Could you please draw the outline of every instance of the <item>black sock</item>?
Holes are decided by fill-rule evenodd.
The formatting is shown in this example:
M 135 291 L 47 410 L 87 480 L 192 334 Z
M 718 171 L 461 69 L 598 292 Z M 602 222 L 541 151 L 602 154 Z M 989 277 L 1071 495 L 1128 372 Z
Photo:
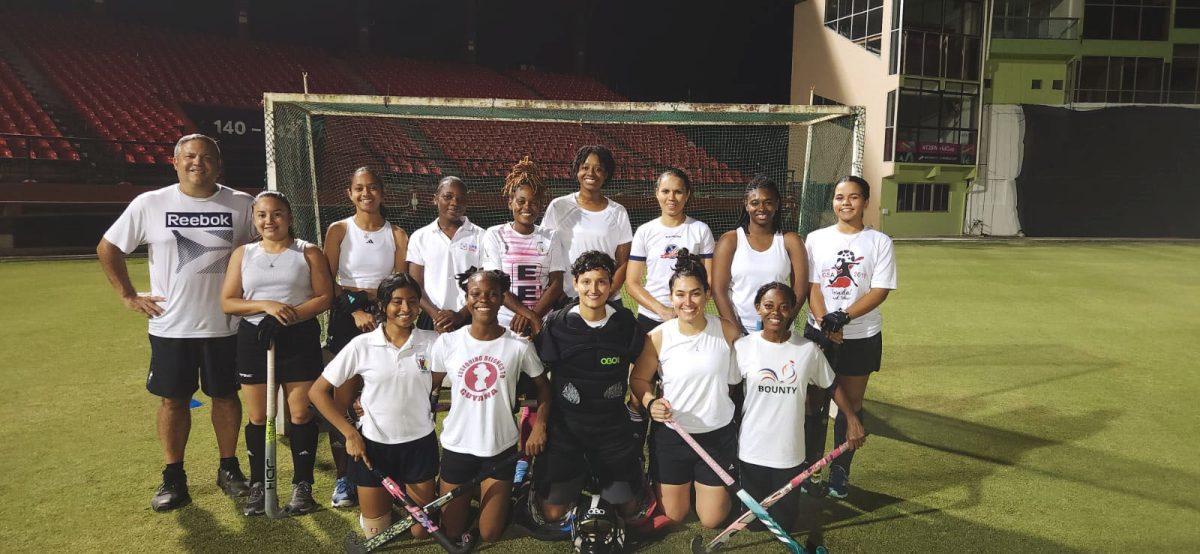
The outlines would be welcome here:
M 184 470 L 184 462 L 176 462 L 178 463 L 167 464 L 163 472 L 163 480 L 173 482 L 186 482 L 186 473 Z
M 236 457 L 225 457 L 219 459 L 219 465 L 220 469 L 228 471 L 233 472 L 239 471 L 239 465 Z
M 347 474 L 348 456 L 345 449 L 345 439 L 341 432 L 330 422 L 328 432 L 332 457 L 335 467 L 336 477 L 341 478 Z
M 244 430 L 247 447 L 247 456 L 250 469 L 250 483 L 263 483 L 264 479 L 264 466 L 265 460 L 263 457 L 265 446 L 265 425 L 258 425 L 251 423 L 247 423 Z
M 834 426 L 834 442 L 839 445 L 846 441 L 847 429 L 848 424 L 843 412 L 839 411 Z M 851 464 L 854 456 L 854 450 L 848 450 L 831 463 L 844 469 L 847 477 L 849 476 Z M 861 423 L 863 412 L 861 409 L 855 413 Z
M 805 416 L 804 424 L 805 434 L 805 459 L 808 464 L 814 464 L 823 457 L 828 430 L 828 399 L 823 393 L 824 402 L 819 402 L 820 406 L 813 406 L 813 413 Z
M 314 482 L 315 453 L 318 442 L 319 429 L 315 421 L 310 421 L 303 424 L 292 424 L 290 435 L 290 443 L 294 468 L 293 483 L 306 482 L 310 484 Z

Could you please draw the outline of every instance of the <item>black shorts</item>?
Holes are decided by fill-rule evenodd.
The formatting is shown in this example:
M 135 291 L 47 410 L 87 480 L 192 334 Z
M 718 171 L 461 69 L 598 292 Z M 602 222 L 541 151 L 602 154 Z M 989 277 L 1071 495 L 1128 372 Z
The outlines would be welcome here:
M 754 498 L 761 500 L 772 494 L 784 486 L 794 477 L 803 471 L 804 466 L 800 465 L 792 468 L 780 469 L 757 465 L 740 460 L 740 482 L 743 488 Z M 768 513 L 787 531 L 792 531 L 797 520 L 801 495 L 798 490 L 784 496 L 768 509 Z M 766 527 L 758 520 L 750 524 L 751 529 L 757 531 L 766 531 Z
M 385 444 L 376 442 L 364 437 L 366 456 L 371 462 L 373 467 L 399 483 L 410 484 L 422 483 L 434 479 L 439 472 L 438 445 L 435 433 L 431 433 L 426 436 L 409 442 L 394 444 Z M 369 487 L 382 487 L 382 481 L 375 477 L 363 462 L 351 459 L 347 472 L 352 482 L 358 486 Z
M 208 338 L 172 338 L 149 335 L 151 350 L 150 366 L 146 384 L 147 390 L 153 394 L 166 398 L 189 398 L 199 389 L 211 397 L 224 397 L 237 392 L 236 361 L 237 339 L 236 335 Z
M 882 332 L 873 336 L 860 339 L 845 339 L 837 349 L 836 363 L 832 366 L 836 374 L 850 376 L 865 376 L 880 370 L 882 353 Z
M 321 330 L 319 324 L 315 318 L 290 326 L 284 326 L 280 328 L 275 340 L 276 383 L 280 383 L 314 381 L 321 373 L 323 369 L 320 336 Z M 257 326 L 244 320 L 239 325 L 237 337 L 237 371 L 238 381 L 242 384 L 266 384 L 266 356 L 267 350 L 256 343 Z
M 724 482 L 675 431 L 656 421 L 652 426 L 651 447 L 656 482 L 669 485 L 678 485 L 696 482 L 710 486 L 724 486 Z M 737 429 L 735 423 L 731 422 L 724 427 L 705 433 L 691 435 L 725 471 L 736 479 L 737 475 Z
M 510 456 L 517 450 L 515 445 L 496 455 L 488 457 L 482 457 L 455 452 L 444 448 L 442 454 L 440 479 L 445 482 L 456 485 L 466 483 L 474 479 L 484 470 L 489 469 Z M 516 462 L 515 460 L 497 468 L 490 474 L 489 478 L 502 481 L 512 481 L 515 473 Z
M 617 481 L 641 484 L 642 480 L 642 466 L 639 456 L 642 445 L 634 440 L 627 413 L 622 412 L 613 416 L 614 425 L 599 427 L 576 425 L 558 418 L 551 419 L 548 430 L 548 440 L 545 452 L 537 458 L 534 473 L 539 485 L 566 482 L 584 476 L 591 477 L 601 489 Z
M 642 333 L 648 334 L 663 323 L 662 321 L 658 321 L 645 316 L 640 313 L 641 308 L 639 308 L 639 313 L 636 319 L 638 325 Z
M 355 324 L 353 317 L 350 313 L 345 313 L 339 310 L 330 310 L 329 315 L 326 342 L 324 348 L 334 355 L 338 353 L 354 338 L 362 333 Z

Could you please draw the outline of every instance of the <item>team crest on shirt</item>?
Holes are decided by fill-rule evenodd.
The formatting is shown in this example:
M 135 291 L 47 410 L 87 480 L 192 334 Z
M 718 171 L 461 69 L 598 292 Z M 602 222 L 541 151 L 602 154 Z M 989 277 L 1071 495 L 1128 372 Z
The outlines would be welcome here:
M 458 377 L 462 385 L 459 391 L 460 396 L 475 401 L 485 401 L 497 395 L 499 381 L 505 378 L 506 372 L 503 362 L 497 358 L 485 355 L 472 358 L 463 364 L 458 371 Z
M 421 373 L 428 373 L 430 372 L 425 354 L 417 354 L 416 358 L 416 362 L 419 369 Z
M 458 249 L 472 253 L 476 253 L 478 251 L 478 247 L 476 243 L 470 242 L 463 242 L 458 244 Z

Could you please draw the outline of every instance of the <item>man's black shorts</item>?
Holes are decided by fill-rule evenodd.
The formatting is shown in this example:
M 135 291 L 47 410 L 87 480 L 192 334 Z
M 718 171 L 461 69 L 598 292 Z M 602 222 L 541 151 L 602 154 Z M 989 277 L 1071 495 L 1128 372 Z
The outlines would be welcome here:
M 153 394 L 166 398 L 190 398 L 198 389 L 211 397 L 224 397 L 237 392 L 239 388 L 236 371 L 237 336 L 233 335 L 225 337 L 199 338 L 172 338 L 149 335 L 151 350 L 150 368 L 146 384 L 147 390 Z

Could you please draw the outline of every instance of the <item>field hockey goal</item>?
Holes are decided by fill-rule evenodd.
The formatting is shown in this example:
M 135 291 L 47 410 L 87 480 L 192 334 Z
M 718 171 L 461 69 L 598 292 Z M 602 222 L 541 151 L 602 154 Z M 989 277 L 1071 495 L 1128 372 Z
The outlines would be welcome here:
M 266 93 L 264 98 L 267 186 L 287 194 L 293 204 L 297 236 L 319 244 L 329 224 L 353 214 L 354 209 L 345 192 L 354 169 L 366 165 L 378 171 L 384 182 L 387 218 L 411 233 L 437 217 L 431 200 L 437 181 L 450 174 L 462 178 L 471 190 L 469 217 L 484 228 L 512 218 L 499 192 L 504 178 L 513 164 L 528 155 L 538 164 L 555 196 L 578 189 L 570 164 L 579 146 L 603 144 L 614 152 L 616 169 L 603 192 L 627 208 L 634 228 L 660 214 L 652 191 L 655 178 L 667 167 L 681 168 L 691 176 L 694 194 L 687 208 L 688 214 L 709 224 L 716 236 L 733 228 L 741 211 L 744 188 L 757 173 L 771 177 L 782 189 L 786 227 L 804 233 L 833 221 L 829 208 L 832 184 L 841 176 L 861 173 L 863 109 L 839 106 L 749 105 L 551 101 Z

